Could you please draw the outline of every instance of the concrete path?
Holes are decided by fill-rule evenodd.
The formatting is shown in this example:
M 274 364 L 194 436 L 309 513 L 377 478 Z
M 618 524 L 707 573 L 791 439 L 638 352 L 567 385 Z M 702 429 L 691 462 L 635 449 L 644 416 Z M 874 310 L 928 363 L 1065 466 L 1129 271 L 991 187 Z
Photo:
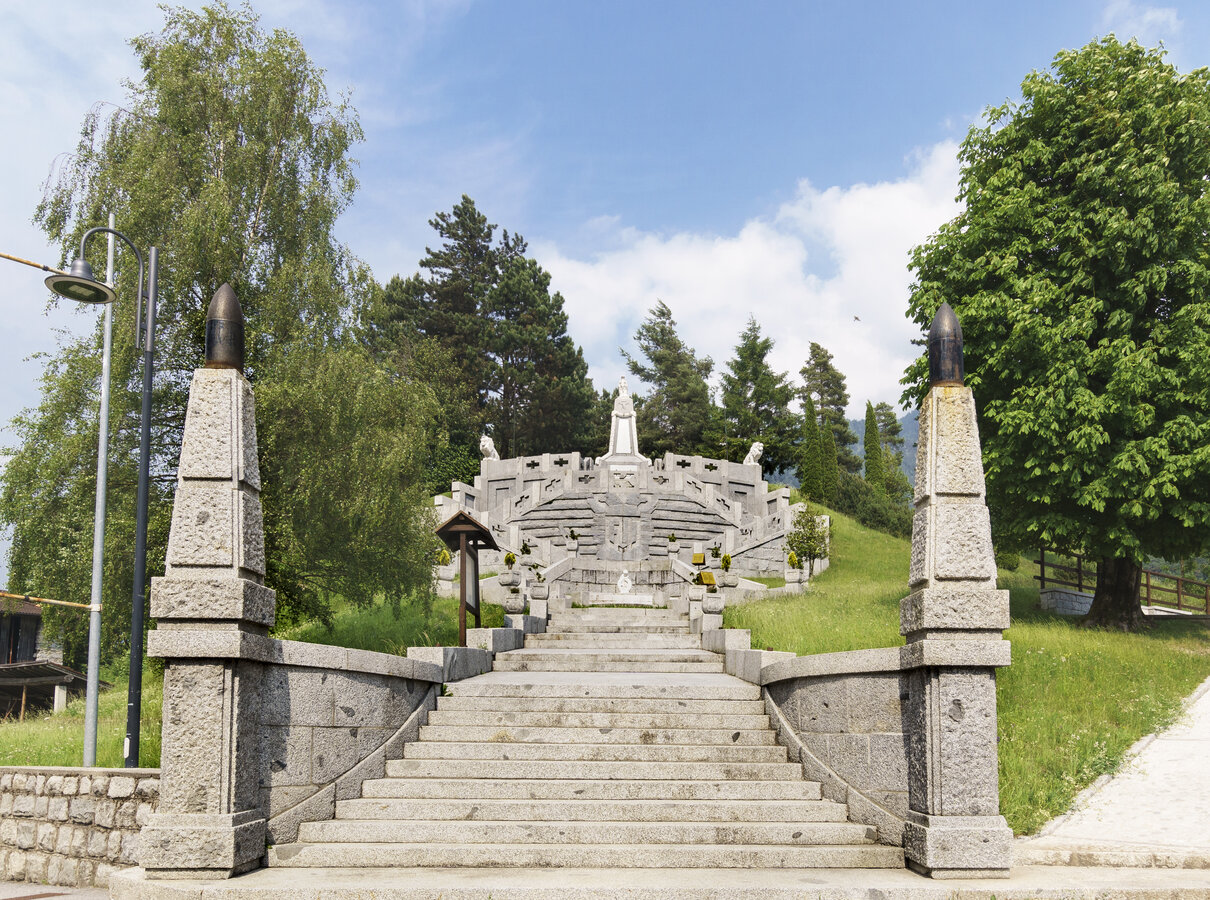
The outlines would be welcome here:
M 1133 747 L 1121 771 L 1098 780 L 1078 797 L 1072 811 L 1046 825 L 1036 838 L 1017 841 L 1016 859 L 1026 863 L 1080 863 L 1110 865 L 1176 865 L 1210 867 L 1210 678 L 1194 692 L 1183 716 L 1168 731 L 1144 738 Z

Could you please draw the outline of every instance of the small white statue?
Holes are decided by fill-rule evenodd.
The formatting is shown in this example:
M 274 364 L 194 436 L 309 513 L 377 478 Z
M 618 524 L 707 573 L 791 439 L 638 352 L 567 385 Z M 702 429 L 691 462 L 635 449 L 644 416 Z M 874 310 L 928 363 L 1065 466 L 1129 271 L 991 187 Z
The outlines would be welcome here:
M 618 396 L 615 401 L 613 411 L 613 416 L 634 416 L 635 414 L 633 399 L 630 394 L 625 377 L 624 376 L 619 379 L 618 390 Z
M 758 465 L 763 452 L 763 443 L 758 441 L 753 443 L 750 448 L 747 455 L 743 461 L 743 465 Z
M 629 575 L 628 570 L 624 568 L 622 574 L 618 580 L 617 585 L 617 589 L 619 593 L 624 595 L 630 593 L 633 587 L 633 582 Z
M 480 440 L 479 447 L 481 455 L 484 459 L 499 460 L 500 458 L 494 444 L 494 440 L 489 436 L 483 435 Z

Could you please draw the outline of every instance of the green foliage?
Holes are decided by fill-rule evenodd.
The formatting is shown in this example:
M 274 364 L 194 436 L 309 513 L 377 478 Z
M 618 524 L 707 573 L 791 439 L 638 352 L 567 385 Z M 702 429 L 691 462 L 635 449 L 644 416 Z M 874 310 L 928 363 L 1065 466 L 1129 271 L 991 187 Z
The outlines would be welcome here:
M 738 462 L 743 459 L 752 443 L 758 441 L 765 444 L 761 463 L 765 471 L 773 472 L 787 469 L 796 464 L 796 442 L 799 425 L 789 406 L 794 392 L 784 373 L 774 373 L 766 359 L 774 346 L 771 338 L 761 337 L 760 325 L 751 316 L 722 378 L 722 416 L 724 433 L 722 452 L 725 458 Z
M 915 276 L 909 315 L 924 328 L 944 300 L 959 314 L 965 338 L 967 381 L 977 397 L 989 502 L 998 532 L 1020 546 L 1048 546 L 1138 564 L 1150 553 L 1184 557 L 1205 548 L 1210 530 L 1210 211 L 1210 73 L 1204 68 L 1182 75 L 1163 61 L 1163 53 L 1109 38 L 1057 55 L 1051 71 L 1031 73 L 1022 84 L 1023 102 L 988 109 L 985 124 L 972 128 L 960 149 L 962 213 L 912 253 Z M 907 371 L 905 400 L 923 396 L 928 365 L 922 357 Z
M 887 472 L 902 466 L 904 445 L 903 429 L 893 407 L 885 402 L 879 402 L 874 407 L 879 439 L 885 455 L 889 454 L 893 462 L 885 467 Z
M 787 564 L 789 568 L 802 570 L 802 562 L 795 551 L 791 550 L 788 555 L 787 560 Z
M 879 435 L 879 431 L 873 405 L 867 401 L 864 436 L 864 457 L 865 479 L 872 489 L 879 492 L 885 491 L 885 477 L 883 453 Z
M 840 471 L 836 508 L 855 518 L 867 527 L 899 537 L 908 537 L 911 532 L 912 518 L 911 509 L 900 499 L 891 497 L 887 492 L 875 489 L 865 480 L 851 473 Z
M 274 380 L 261 384 L 257 399 L 288 427 L 268 429 L 261 443 L 268 555 L 280 601 L 285 600 L 284 622 L 306 615 L 329 617 L 324 597 L 333 593 L 364 604 L 379 596 L 397 607 L 405 594 L 422 595 L 430 589 L 431 565 L 437 551 L 432 508 L 425 480 L 429 439 L 438 403 L 430 388 L 375 361 L 363 347 L 353 345 L 320 350 L 301 347 L 281 357 Z
M 1075 796 L 1101 774 L 1115 770 L 1132 743 L 1170 723 L 1182 700 L 1210 674 L 1210 632 L 1200 623 L 1176 620 L 1160 623 L 1141 636 L 1078 628 L 1077 621 L 1039 611 L 1034 566 L 1000 580 L 1011 591 L 1012 625 L 1005 635 L 1013 644 L 1013 664 L 997 672 L 1001 811 L 1016 834 L 1027 834 L 1068 809 Z M 901 645 L 899 603 L 907 588 L 910 548 L 906 541 L 867 530 L 845 515 L 832 515 L 831 565 L 812 582 L 809 604 L 799 595 L 784 595 L 724 609 L 725 627 L 752 629 L 752 645 L 808 654 Z
M 809 504 L 805 504 L 796 512 L 792 529 L 787 535 L 786 544 L 791 551 L 792 558 L 796 557 L 798 561 L 797 569 L 802 567 L 802 560 L 806 560 L 809 575 L 814 575 L 814 561 L 828 557 L 828 528 Z
M 161 248 L 154 387 L 148 569 L 162 571 L 189 373 L 201 363 L 204 315 L 211 296 L 225 281 L 233 284 L 246 314 L 247 371 L 258 387 L 272 383 L 284 353 L 339 339 L 371 291 L 365 269 L 332 237 L 332 224 L 347 205 L 356 186 L 348 150 L 362 135 L 355 114 L 345 103 L 330 101 L 320 75 L 294 36 L 284 31 L 262 32 L 247 6 L 235 11 L 220 3 L 197 10 L 168 9 L 163 30 L 131 41 L 143 71 L 124 108 L 99 105 L 86 116 L 76 153 L 61 167 L 34 216 L 51 240 L 60 243 L 64 263 L 76 255 L 82 232 L 116 214 L 117 225 L 139 248 Z M 91 336 L 64 346 L 46 368 L 40 405 L 14 422 L 17 447 L 0 481 L 0 521 L 13 527 L 9 588 L 61 599 L 82 600 L 88 596 L 100 346 L 100 327 Z M 132 547 L 141 377 L 134 339 L 136 264 L 120 243 L 113 352 L 103 660 L 125 651 L 131 583 L 128 548 Z M 82 666 L 88 617 L 57 609 L 45 615 L 48 634 L 63 642 L 67 663 Z M 271 404 L 260 403 L 257 424 L 262 439 L 284 443 L 283 422 Z M 264 510 L 269 523 L 289 520 L 291 496 L 283 493 Z M 88 251 L 95 270 L 104 272 L 104 240 L 92 240 Z M 280 569 L 268 578 L 272 587 L 298 580 Z M 282 543 L 269 527 L 268 543 Z
M 511 570 L 515 564 L 517 559 L 516 556 L 512 551 L 507 551 L 504 557 L 504 562 L 507 568 Z
M 834 431 L 830 429 L 820 429 L 820 491 L 819 502 L 836 507 L 839 497 L 841 472 L 838 458 Z
M 799 461 L 796 474 L 799 482 L 799 490 L 808 498 L 818 501 L 823 500 L 821 447 L 820 434 L 814 403 L 809 393 L 803 397 L 803 411 L 801 435 L 798 447 Z
M 645 321 L 637 327 L 634 337 L 645 363 L 622 350 L 630 372 L 651 387 L 646 394 L 636 400 L 636 415 L 642 453 L 652 456 L 662 456 L 667 452 L 691 454 L 704 452 L 704 434 L 713 412 L 707 380 L 713 369 L 713 361 L 708 357 L 698 359 L 693 349 L 685 345 L 676 331 L 676 323 L 668 306 L 658 299 Z
M 595 398 L 581 351 L 566 333 L 567 321 L 562 295 L 549 292 L 550 276 L 532 259 L 526 258 L 527 245 L 523 238 L 503 230 L 497 240 L 496 228 L 465 194 L 449 213 L 440 212 L 429 222 L 443 242 L 436 250 L 430 248 L 419 266 L 429 274 L 392 278 L 366 317 L 369 341 L 377 354 L 393 354 L 420 341 L 433 344 L 445 354 L 450 381 L 443 399 L 449 409 L 447 426 L 452 446 L 474 448 L 481 430 L 489 429 L 502 458 L 539 452 L 553 447 L 570 449 L 582 446 Z
M 36 714 L 27 712 L 25 722 L 5 721 L 0 724 L 0 766 L 62 766 L 79 767 L 82 761 L 86 712 L 84 695 L 80 693 L 61 713 L 41 712 Z M 96 765 L 102 767 L 122 767 L 124 758 L 123 749 L 127 714 L 128 676 L 107 667 L 101 674 L 102 680 L 110 682 L 112 686 L 101 691 L 98 698 Z M 161 673 L 153 666 L 145 666 L 142 685 L 139 752 L 139 766 L 158 769 L 161 760 L 162 692 Z
M 848 472 L 860 472 L 862 462 L 850 448 L 858 440 L 848 425 L 847 408 L 849 401 L 845 376 L 834 367 L 832 354 L 817 342 L 811 342 L 809 360 L 800 371 L 804 396 L 813 397 L 823 424 L 832 431 L 840 465 Z
M 720 566 L 724 572 L 728 572 L 731 569 L 732 559 L 730 554 L 723 554 L 720 561 Z

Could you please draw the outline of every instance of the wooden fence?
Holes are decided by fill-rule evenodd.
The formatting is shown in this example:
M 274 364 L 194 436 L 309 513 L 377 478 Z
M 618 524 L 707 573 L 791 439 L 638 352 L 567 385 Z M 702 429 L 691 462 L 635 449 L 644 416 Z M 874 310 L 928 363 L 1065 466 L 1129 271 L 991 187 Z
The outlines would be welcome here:
M 1210 584 L 1181 576 L 1143 569 L 1140 589 L 1140 601 L 1143 606 L 1158 606 L 1197 614 L 1210 615 Z M 1038 556 L 1039 575 L 1035 576 L 1041 591 L 1049 586 L 1073 588 L 1079 592 L 1094 592 L 1096 587 L 1097 565 L 1095 560 L 1076 555 L 1056 556 L 1053 552 L 1048 560 L 1046 551 L 1041 550 Z

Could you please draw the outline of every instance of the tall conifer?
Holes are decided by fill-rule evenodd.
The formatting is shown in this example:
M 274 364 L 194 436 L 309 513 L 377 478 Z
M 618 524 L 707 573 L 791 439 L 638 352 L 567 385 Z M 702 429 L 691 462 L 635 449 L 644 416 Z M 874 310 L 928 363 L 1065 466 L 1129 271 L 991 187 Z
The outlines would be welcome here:
M 797 475 L 799 482 L 799 488 L 804 497 L 817 502 L 822 500 L 821 485 L 820 436 L 814 403 L 809 394 L 803 399 L 803 418 Z
M 865 479 L 870 486 L 876 490 L 885 491 L 885 479 L 884 462 L 877 419 L 872 404 L 867 400 L 865 419 L 865 432 L 863 441 L 865 457 L 864 461 L 865 473 Z

